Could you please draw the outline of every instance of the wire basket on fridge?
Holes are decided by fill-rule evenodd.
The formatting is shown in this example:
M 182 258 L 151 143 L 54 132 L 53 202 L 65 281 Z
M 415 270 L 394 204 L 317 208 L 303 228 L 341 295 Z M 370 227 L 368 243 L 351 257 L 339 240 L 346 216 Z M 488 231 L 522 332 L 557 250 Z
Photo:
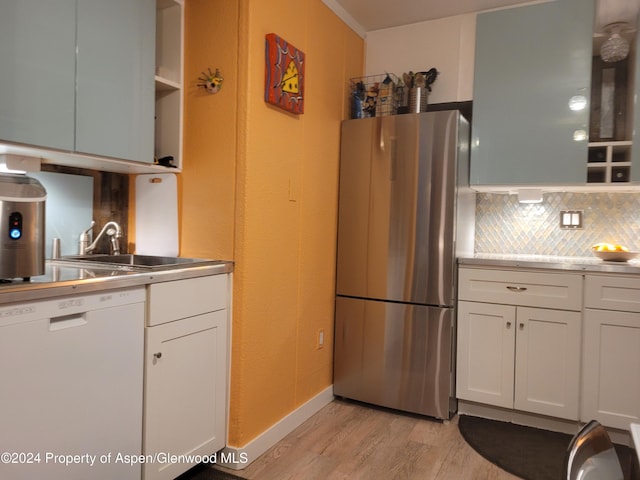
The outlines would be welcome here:
M 397 76 L 391 73 L 353 78 L 351 80 L 350 89 L 352 109 L 351 118 L 365 118 L 397 114 L 398 104 L 398 100 L 397 89 L 399 81 Z

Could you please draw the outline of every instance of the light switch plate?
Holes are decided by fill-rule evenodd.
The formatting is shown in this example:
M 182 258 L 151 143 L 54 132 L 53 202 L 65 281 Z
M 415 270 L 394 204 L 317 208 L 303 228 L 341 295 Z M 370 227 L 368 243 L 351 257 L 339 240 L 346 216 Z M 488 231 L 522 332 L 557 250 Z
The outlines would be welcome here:
M 583 228 L 583 217 L 584 211 L 580 210 L 560 210 L 560 229 L 579 229 Z

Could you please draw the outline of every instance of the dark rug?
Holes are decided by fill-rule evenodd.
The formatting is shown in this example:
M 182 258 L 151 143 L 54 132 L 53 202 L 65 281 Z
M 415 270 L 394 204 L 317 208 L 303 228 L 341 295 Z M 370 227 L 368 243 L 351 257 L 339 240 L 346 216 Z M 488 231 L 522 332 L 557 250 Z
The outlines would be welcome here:
M 459 420 L 459 428 L 463 437 L 471 447 L 486 459 L 510 473 L 527 480 L 560 480 L 562 476 L 565 452 L 572 437 L 571 435 L 465 415 L 460 415 Z M 626 479 L 633 480 L 637 479 L 637 463 L 634 450 L 628 447 L 616 444 L 615 447 Z
M 224 472 L 215 468 L 212 464 L 201 464 L 192 468 L 175 479 L 176 480 L 247 480 L 242 477 L 237 476 L 233 474 Z

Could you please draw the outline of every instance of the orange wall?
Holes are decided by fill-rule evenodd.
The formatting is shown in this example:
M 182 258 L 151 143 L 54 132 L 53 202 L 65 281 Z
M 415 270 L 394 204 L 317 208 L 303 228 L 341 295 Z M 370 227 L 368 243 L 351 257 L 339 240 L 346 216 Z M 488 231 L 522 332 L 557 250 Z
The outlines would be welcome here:
M 236 146 L 238 123 L 237 107 L 238 89 L 238 18 L 239 0 L 186 0 L 185 5 L 185 45 L 183 81 L 185 87 L 183 133 L 183 172 L 180 176 L 180 240 L 182 256 L 230 259 L 234 257 L 233 243 L 234 238 Z M 196 84 L 202 82 L 197 79 L 210 68 L 213 72 L 218 67 L 224 80 L 221 92 L 212 95 Z
M 187 81 L 207 66 L 219 66 L 226 80 L 222 91 L 210 98 L 187 92 L 186 105 L 184 174 L 182 180 L 182 255 L 216 256 L 235 259 L 229 445 L 240 448 L 332 383 L 333 320 L 336 228 L 340 121 L 347 117 L 348 79 L 362 74 L 365 42 L 347 27 L 319 0 L 301 0 L 294 5 L 282 0 L 186 0 L 187 61 L 185 68 Z M 263 102 L 265 34 L 276 33 L 306 53 L 305 114 L 291 115 Z M 319 328 L 325 331 L 325 347 L 317 350 L 316 339 Z M 219 114 L 227 112 L 222 124 L 216 119 L 216 132 L 210 130 L 211 117 Z M 208 33 L 216 38 L 204 46 Z M 220 182 L 231 184 L 218 191 Z M 203 226 L 201 218 L 212 219 Z

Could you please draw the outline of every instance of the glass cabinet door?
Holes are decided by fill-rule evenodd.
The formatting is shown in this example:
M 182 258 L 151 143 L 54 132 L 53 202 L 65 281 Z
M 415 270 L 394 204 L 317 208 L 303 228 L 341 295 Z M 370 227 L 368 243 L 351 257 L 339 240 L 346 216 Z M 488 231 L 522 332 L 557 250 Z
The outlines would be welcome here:
M 49 147 L 64 150 L 74 150 L 75 63 L 75 44 L 76 0 L 0 0 L 0 140 L 17 143 Z
M 154 110 L 155 24 L 156 11 L 154 0 L 78 0 L 77 110 L 77 126 L 76 151 L 80 152 L 143 162 L 153 163 Z
M 585 184 L 588 134 L 594 0 L 557 0 L 551 2 L 501 10 L 478 15 L 477 25 L 470 183 L 474 185 L 512 185 Z M 575 109 L 583 98 L 583 109 Z

